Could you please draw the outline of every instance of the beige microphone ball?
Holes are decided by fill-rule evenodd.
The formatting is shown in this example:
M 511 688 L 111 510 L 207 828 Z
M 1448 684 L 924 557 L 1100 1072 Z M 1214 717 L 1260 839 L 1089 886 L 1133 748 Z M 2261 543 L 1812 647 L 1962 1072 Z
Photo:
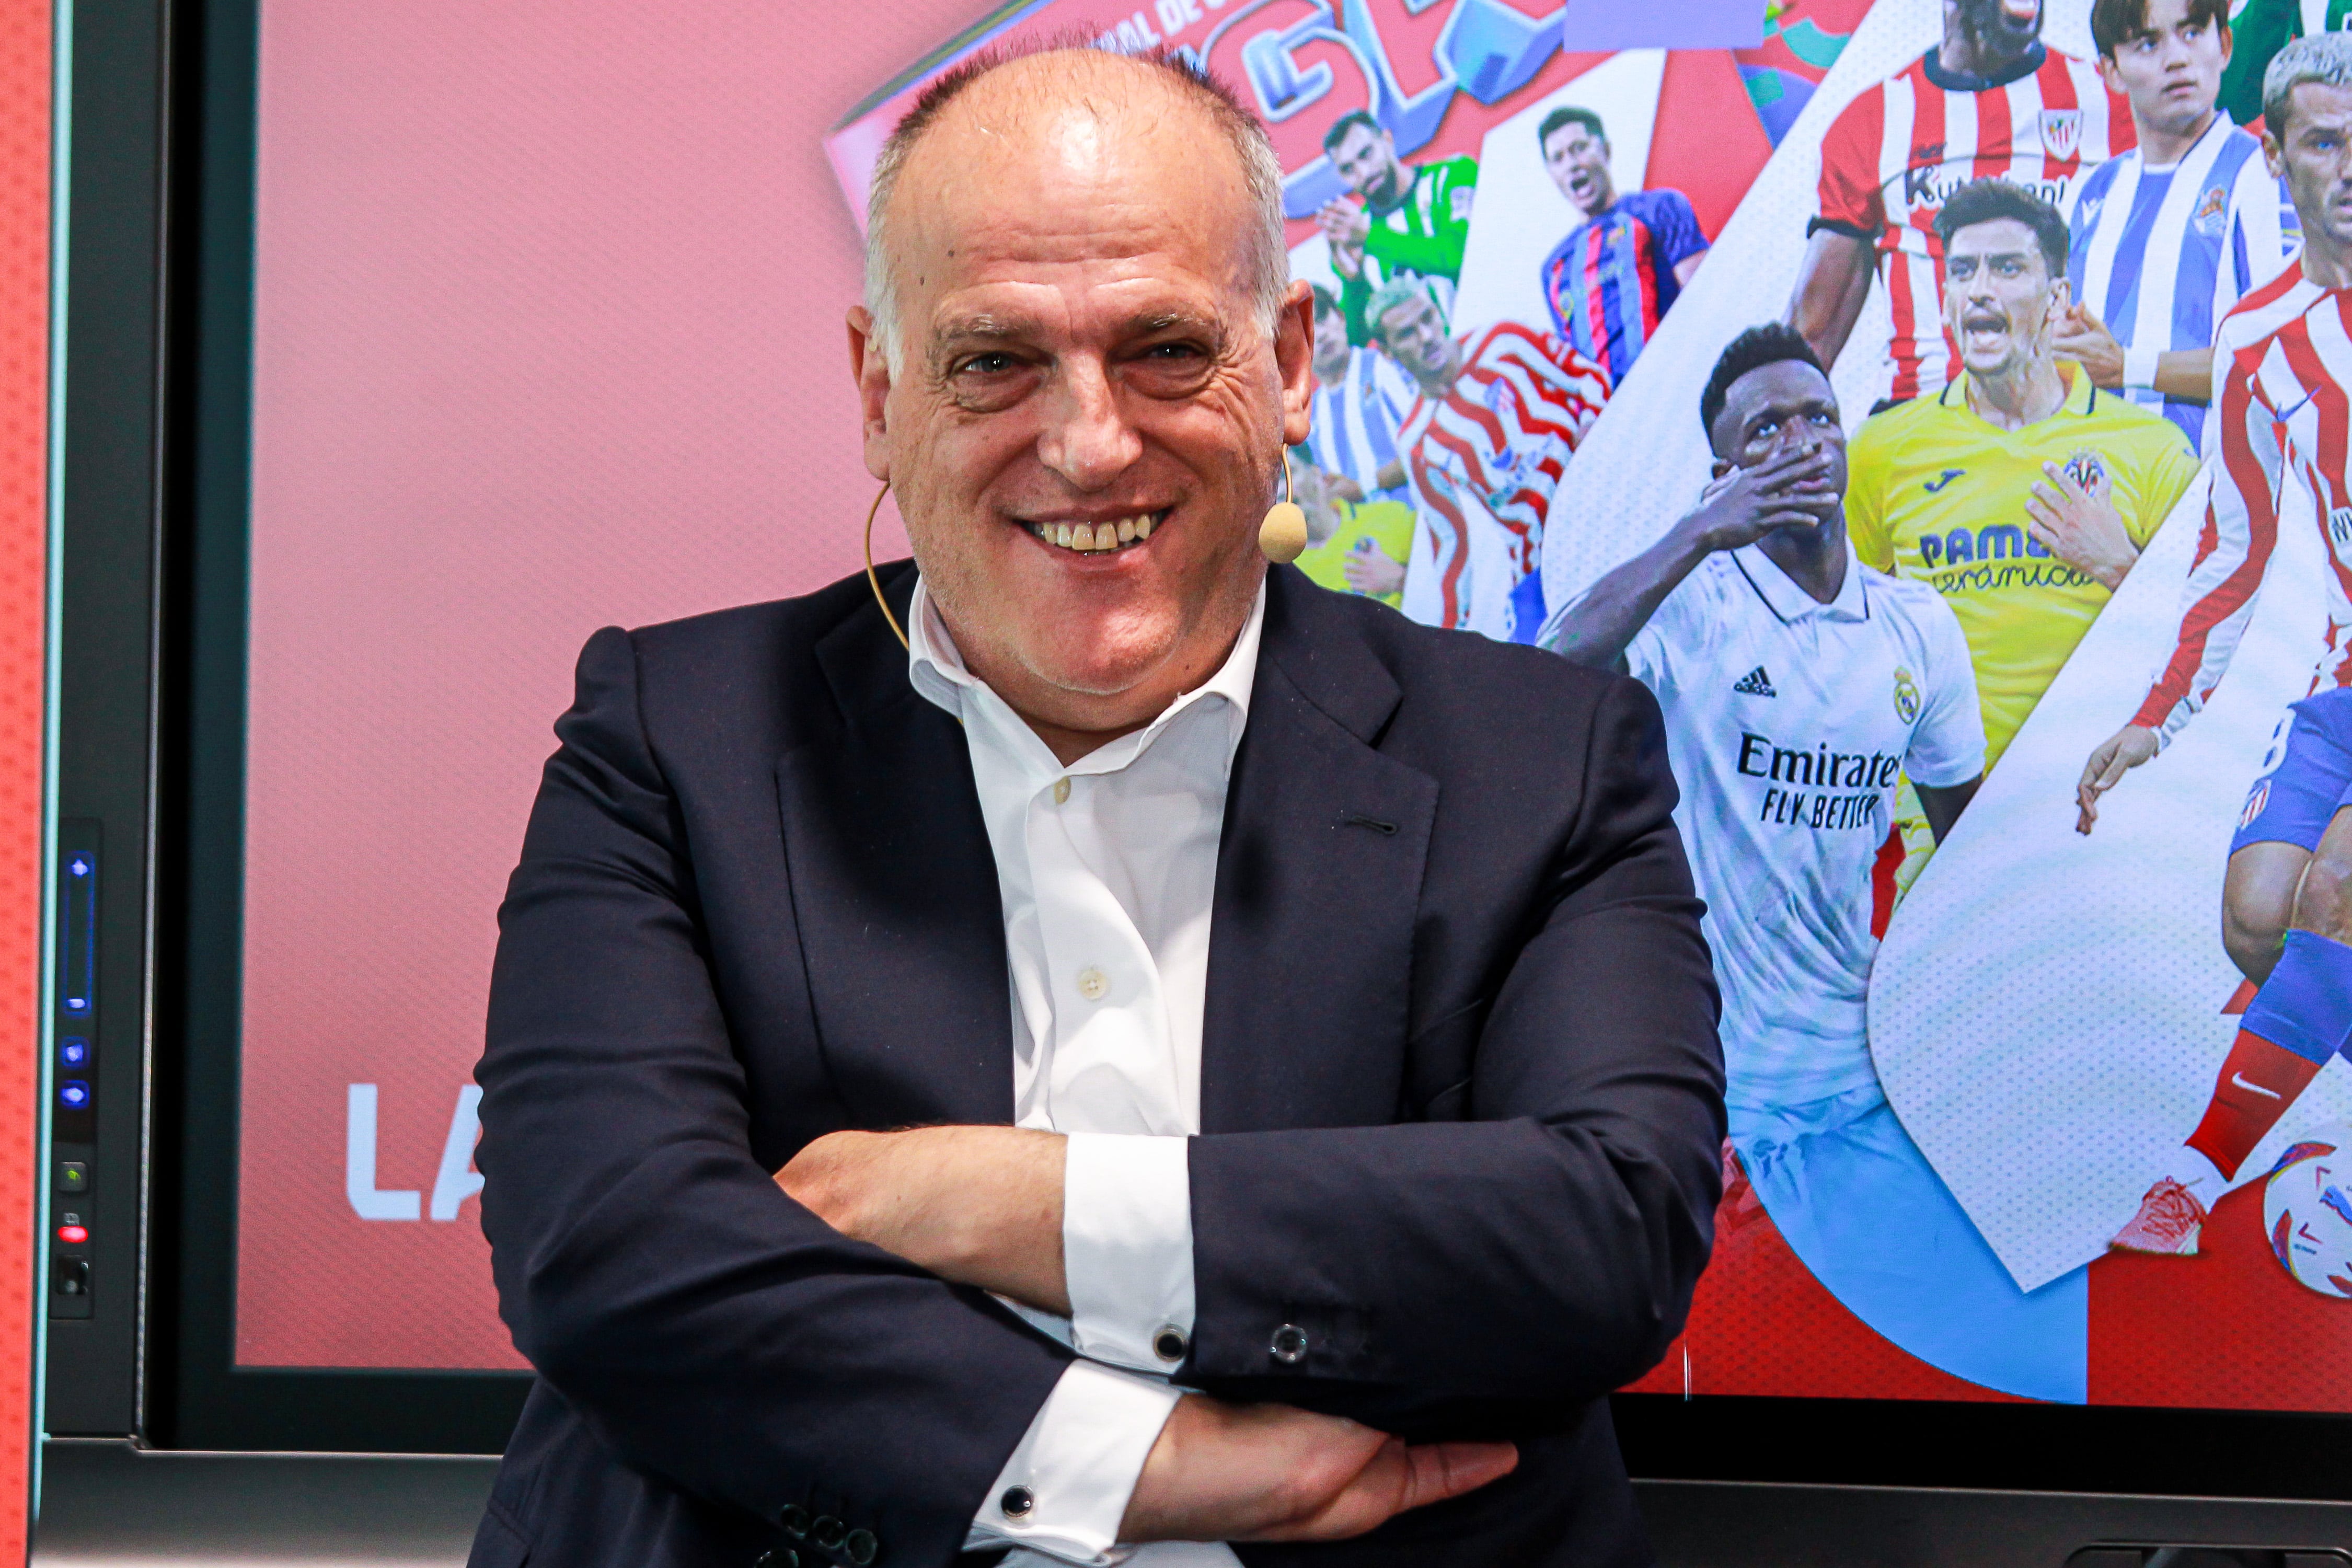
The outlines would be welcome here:
M 1307 548 L 1308 538 L 1306 516 L 1302 509 L 1293 502 L 1284 501 L 1274 505 L 1266 514 L 1259 531 L 1259 544 L 1262 553 L 1272 563 L 1281 564 L 1294 562 Z

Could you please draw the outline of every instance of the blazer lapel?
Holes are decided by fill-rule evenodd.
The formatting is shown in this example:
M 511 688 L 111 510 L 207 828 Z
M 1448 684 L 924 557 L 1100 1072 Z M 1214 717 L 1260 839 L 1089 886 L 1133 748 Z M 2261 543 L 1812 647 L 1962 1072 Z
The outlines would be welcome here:
M 1013 1113 L 1010 997 L 1000 889 L 961 725 L 911 689 L 904 653 L 877 610 L 852 616 L 820 640 L 815 652 L 843 717 L 839 730 L 786 751 L 776 768 L 788 877 L 821 1047 L 833 1079 L 853 1116 L 866 1125 L 1010 1122 Z M 916 574 L 908 566 L 892 574 L 886 593 L 903 626 Z
M 1388 1123 L 1398 1116 L 1402 1095 L 1414 919 L 1439 789 L 1433 778 L 1375 752 L 1371 744 L 1401 700 L 1397 683 L 1363 641 L 1341 604 L 1288 567 L 1271 573 L 1259 670 L 1229 790 L 1213 905 L 1201 1075 L 1202 1132 Z

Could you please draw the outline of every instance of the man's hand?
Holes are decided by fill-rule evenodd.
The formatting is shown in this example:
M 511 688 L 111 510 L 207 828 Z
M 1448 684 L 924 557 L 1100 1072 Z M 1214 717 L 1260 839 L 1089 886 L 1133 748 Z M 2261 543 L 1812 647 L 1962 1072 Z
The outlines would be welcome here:
M 1317 222 L 1334 250 L 1360 254 L 1363 248 L 1370 226 L 1369 210 L 1358 203 L 1343 198 L 1335 198 L 1318 210 Z
M 821 1137 L 803 1148 L 774 1178 L 785 1194 L 845 1236 L 882 1247 L 951 1281 L 989 1289 L 1037 1309 L 1067 1316 L 1070 1310 L 1062 1249 L 1063 1202 L 1066 1140 L 1059 1133 L 992 1126 L 947 1126 L 888 1132 L 840 1131 Z
M 2159 742 L 2156 731 L 2137 724 L 2126 724 L 2091 752 L 2077 785 L 2078 834 L 2089 835 L 2097 818 L 2096 804 L 2100 796 L 2116 785 L 2131 769 L 2141 765 L 2156 755 Z
M 1379 550 L 1375 542 L 1366 538 L 1342 560 L 1342 571 L 1349 586 L 1357 593 L 1373 596 L 1381 596 L 1401 592 L 1406 577 L 1406 568 Z
M 1811 449 L 1784 449 L 1753 468 L 1736 468 L 1707 485 L 1699 506 L 1685 517 L 1681 526 L 1696 531 L 1698 544 L 1708 552 L 1737 548 L 1758 541 L 1776 529 L 1817 526 L 1835 511 L 1840 499 L 1829 481 L 1831 464 L 1828 453 L 1817 447 Z
M 2095 490 L 2085 489 L 2053 461 L 2042 465 L 2047 482 L 2036 482 L 2027 500 L 2028 528 L 2032 537 L 2059 559 L 2112 590 L 2118 587 L 2140 554 L 2111 499 L 2111 484 L 2103 479 Z
M 1518 1461 L 1515 1445 L 1498 1442 L 1460 1442 L 1415 1447 L 1358 1423 L 1278 1405 L 1242 1406 L 1189 1394 L 1177 1404 L 1144 1465 L 1120 1527 L 1120 1541 L 1332 1541 L 1365 1533 L 1398 1513 L 1465 1493 L 1510 1473 Z
M 2051 346 L 2055 355 L 2080 363 L 2096 387 L 2116 391 L 2124 385 L 2125 351 L 2107 326 L 2087 306 L 2077 304 L 2068 307 L 2052 338 Z

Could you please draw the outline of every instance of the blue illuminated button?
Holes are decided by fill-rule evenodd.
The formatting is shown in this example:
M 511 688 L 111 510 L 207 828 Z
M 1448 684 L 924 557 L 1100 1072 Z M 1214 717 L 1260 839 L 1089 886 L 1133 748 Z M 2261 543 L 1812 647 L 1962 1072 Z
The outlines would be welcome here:
M 91 868 L 89 860 L 85 856 L 76 855 L 68 861 L 68 868 L 69 874 L 76 878 L 88 877 Z
M 78 1110 L 86 1108 L 90 1104 L 91 1093 L 89 1086 L 86 1081 L 79 1079 L 66 1079 L 58 1087 L 58 1099 L 66 1108 Z
M 79 1067 L 84 1065 L 89 1058 L 89 1046 L 86 1039 L 76 1037 L 68 1037 L 59 1042 L 59 1057 L 61 1064 L 69 1067 Z

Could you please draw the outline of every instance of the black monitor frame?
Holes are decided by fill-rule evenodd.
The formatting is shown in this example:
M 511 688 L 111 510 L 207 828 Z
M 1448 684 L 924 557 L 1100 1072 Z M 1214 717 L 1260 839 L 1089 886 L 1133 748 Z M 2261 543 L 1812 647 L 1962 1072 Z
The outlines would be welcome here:
M 77 13 L 70 173 L 74 256 L 68 318 L 60 784 L 57 816 L 102 821 L 113 860 L 147 890 L 109 905 L 106 1005 L 147 1019 L 151 1201 L 143 1202 L 142 1314 L 99 1354 L 62 1359 L 53 1337 L 47 1371 L 51 1432 L 132 1435 L 157 1447 L 491 1453 L 502 1447 L 529 1382 L 514 1373 L 236 1370 L 233 1365 L 254 157 L 258 0 L 127 0 Z M 2352 1500 L 2352 1415 L 1926 1402 L 1627 1394 L 1614 1400 L 1622 1446 L 1634 1474 L 1657 1479 Z

